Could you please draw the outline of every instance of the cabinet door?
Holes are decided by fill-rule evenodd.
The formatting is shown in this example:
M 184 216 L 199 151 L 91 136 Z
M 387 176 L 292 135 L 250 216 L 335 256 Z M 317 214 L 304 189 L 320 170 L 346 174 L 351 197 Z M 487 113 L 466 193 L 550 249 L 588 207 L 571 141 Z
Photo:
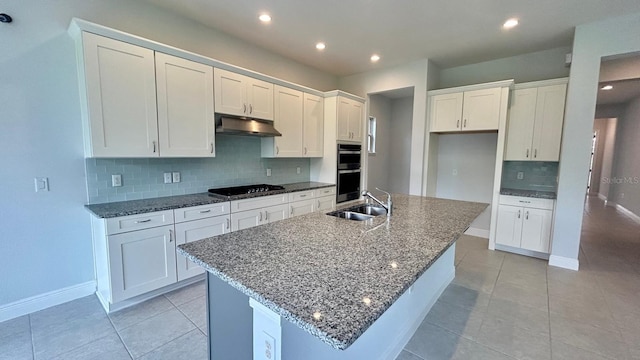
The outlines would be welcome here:
M 349 118 L 351 107 L 351 100 L 342 97 L 338 97 L 337 122 L 337 140 L 347 141 L 351 141 L 351 134 L 349 126 Z
M 84 32 L 83 37 L 84 63 L 87 103 L 86 129 L 90 133 L 85 135 L 86 141 L 85 154 L 92 157 L 158 157 L 157 141 L 158 141 L 154 52 L 148 49 Z
M 247 95 L 248 93 L 247 101 L 249 106 L 247 115 L 254 118 L 269 120 L 274 120 L 274 86 L 273 84 L 255 79 L 248 78 L 247 85 Z
M 520 248 L 521 243 L 523 208 L 505 205 L 499 205 L 496 236 L 496 243 L 499 244 Z
M 215 151 L 214 138 L 213 67 L 197 63 L 180 58 L 156 52 L 156 69 L 160 157 L 213 157 Z
M 335 209 L 336 203 L 336 197 L 337 196 L 333 195 L 332 196 L 328 196 L 320 197 L 316 199 L 317 204 L 316 205 L 316 211 L 332 211 Z
M 172 237 L 173 226 L 163 226 L 154 228 L 108 236 L 109 252 L 109 262 L 111 278 L 112 299 L 113 303 L 146 293 L 176 282 L 176 259 L 175 244 Z
M 352 101 L 349 110 L 349 130 L 351 134 L 351 140 L 354 141 L 361 142 L 363 138 L 363 104 L 357 101 Z
M 502 88 L 493 88 L 491 89 L 484 89 L 464 92 L 462 124 L 461 131 L 497 130 L 499 126 Z
M 244 116 L 248 110 L 248 105 L 246 100 L 247 96 L 247 77 L 239 74 L 216 68 L 214 70 L 214 95 L 216 112 L 226 114 L 233 115 Z
M 223 234 L 230 231 L 230 218 L 227 214 L 226 216 L 221 216 L 208 218 L 181 223 L 175 225 L 176 237 L 176 245 L 179 245 Z M 203 273 L 204 269 L 192 262 L 188 260 L 185 256 L 177 255 L 177 280 L 180 281 L 194 276 Z
M 265 218 L 268 223 L 283 220 L 289 218 L 290 211 L 287 204 L 283 204 L 262 209 L 265 214 Z
M 533 161 L 559 161 L 559 156 L 563 126 L 566 90 L 566 84 L 539 87 L 535 115 L 535 124 L 533 142 Z
M 431 132 L 442 132 L 457 131 L 461 128 L 463 99 L 463 93 L 453 93 L 451 94 L 447 94 L 435 95 L 430 98 L 431 103 L 430 112 L 430 126 Z
M 316 209 L 316 199 L 310 199 L 308 200 L 293 202 L 289 204 L 290 210 L 290 217 L 294 217 L 314 212 Z
M 521 247 L 525 249 L 546 253 L 549 253 L 549 249 L 551 232 L 552 210 L 535 209 L 529 208 L 524 208 L 524 219 L 522 227 L 522 238 Z
M 274 127 L 283 134 L 279 137 L 275 137 L 275 143 L 276 149 L 274 153 L 276 157 L 302 157 L 303 153 L 303 102 L 303 92 L 280 86 L 275 86 L 275 108 Z
M 533 139 L 534 124 L 536 108 L 537 88 L 530 88 L 526 89 L 521 89 L 513 91 L 511 98 L 511 102 L 509 111 L 508 128 L 506 140 L 505 160 L 530 160 L 533 155 L 531 147 Z
M 303 157 L 323 157 L 324 129 L 324 99 L 321 97 L 305 93 L 303 109 L 304 113 L 303 118 Z
M 245 229 L 257 226 L 262 224 L 265 220 L 265 215 L 263 209 L 256 209 L 236 213 L 232 213 L 230 217 L 231 221 L 231 231 L 236 231 Z

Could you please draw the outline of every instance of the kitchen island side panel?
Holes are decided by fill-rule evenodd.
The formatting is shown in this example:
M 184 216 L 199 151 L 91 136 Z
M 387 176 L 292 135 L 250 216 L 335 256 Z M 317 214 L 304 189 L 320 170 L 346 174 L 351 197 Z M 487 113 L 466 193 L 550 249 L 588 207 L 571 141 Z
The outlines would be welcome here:
M 249 297 L 212 274 L 207 272 L 207 304 L 209 352 L 209 359 L 221 360 L 234 359 L 241 360 L 245 359 L 249 360 L 253 358 L 252 347 L 253 312 L 249 304 Z

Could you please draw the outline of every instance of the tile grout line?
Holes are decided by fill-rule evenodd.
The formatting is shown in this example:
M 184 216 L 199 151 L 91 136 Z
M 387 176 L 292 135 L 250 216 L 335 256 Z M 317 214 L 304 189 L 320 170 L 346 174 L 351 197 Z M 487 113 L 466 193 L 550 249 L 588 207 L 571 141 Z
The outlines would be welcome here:
M 36 360 L 35 359 L 36 355 L 35 349 L 35 345 L 32 327 L 32 323 L 31 314 L 28 314 L 29 326 L 29 330 L 31 342 L 31 347 L 32 359 Z
M 133 355 L 130 350 L 129 348 L 122 338 L 120 333 L 113 323 L 113 322 L 110 316 L 107 313 L 107 317 L 120 341 L 124 347 L 128 354 L 131 359 L 134 359 Z

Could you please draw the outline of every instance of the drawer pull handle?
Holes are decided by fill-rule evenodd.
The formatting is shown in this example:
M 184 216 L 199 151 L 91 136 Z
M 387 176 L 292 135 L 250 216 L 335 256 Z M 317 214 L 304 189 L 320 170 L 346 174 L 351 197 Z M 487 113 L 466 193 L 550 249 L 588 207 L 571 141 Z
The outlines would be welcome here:
M 211 211 L 211 209 L 207 209 L 209 210 L 201 210 L 200 212 L 201 214 L 210 213 Z
M 519 200 L 519 202 L 524 203 L 530 203 L 532 202 L 528 201 Z
M 229 229 L 230 229 L 230 220 L 228 217 L 226 220 L 226 228 Z
M 317 206 L 319 210 L 321 206 L 321 203 L 319 199 L 318 201 L 318 205 Z
M 173 230 L 170 229 L 169 232 L 169 242 L 173 242 Z
M 291 210 L 290 214 L 293 215 L 294 213 L 294 208 L 295 207 L 291 206 Z
M 134 223 L 140 224 L 141 223 L 146 223 L 151 222 L 151 219 L 147 219 L 145 220 L 139 220 Z
M 307 196 L 308 195 L 299 195 L 300 198 L 303 198 Z

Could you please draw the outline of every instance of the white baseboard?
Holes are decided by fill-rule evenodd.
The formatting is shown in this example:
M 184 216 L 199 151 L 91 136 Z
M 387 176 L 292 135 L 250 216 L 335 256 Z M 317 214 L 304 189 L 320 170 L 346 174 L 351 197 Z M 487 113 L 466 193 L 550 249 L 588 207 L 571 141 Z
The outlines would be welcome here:
M 574 259 L 555 255 L 551 255 L 549 258 L 549 265 L 552 266 L 578 271 L 579 267 L 579 263 L 578 259 Z
M 56 290 L 24 299 L 15 302 L 0 306 L 0 322 L 15 318 L 41 310 L 67 302 L 94 294 L 96 291 L 96 281 L 90 281 L 85 283 L 75 285 L 65 288 Z
M 488 239 L 490 234 L 489 230 L 482 229 L 478 228 L 469 227 L 464 233 L 466 235 L 474 236 Z
M 607 201 L 607 197 L 599 193 L 598 192 L 597 197 L 600 199 L 604 201 Z
M 612 206 L 615 206 L 616 209 L 621 212 L 625 215 L 631 218 L 635 222 L 640 224 L 640 216 L 637 215 L 628 209 L 618 204 L 612 203 Z
M 495 250 L 497 250 L 514 253 L 520 255 L 526 256 L 533 257 L 545 260 L 549 260 L 549 254 L 530 250 L 503 245 L 499 244 L 495 244 Z

